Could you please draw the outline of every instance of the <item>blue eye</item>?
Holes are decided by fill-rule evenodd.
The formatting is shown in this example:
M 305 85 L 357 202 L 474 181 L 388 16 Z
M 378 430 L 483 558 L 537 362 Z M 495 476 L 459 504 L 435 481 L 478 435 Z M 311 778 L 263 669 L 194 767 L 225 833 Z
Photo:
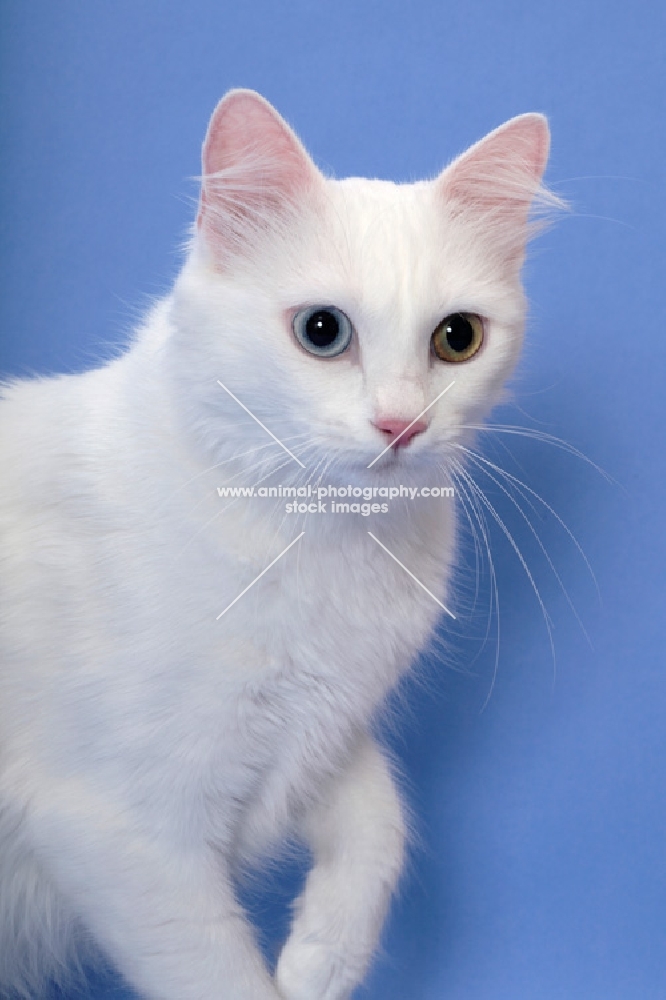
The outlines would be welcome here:
M 342 311 L 333 306 L 316 306 L 303 309 L 293 317 L 293 332 L 300 345 L 310 353 L 320 357 L 334 357 L 345 351 L 351 342 L 353 328 L 350 320 Z

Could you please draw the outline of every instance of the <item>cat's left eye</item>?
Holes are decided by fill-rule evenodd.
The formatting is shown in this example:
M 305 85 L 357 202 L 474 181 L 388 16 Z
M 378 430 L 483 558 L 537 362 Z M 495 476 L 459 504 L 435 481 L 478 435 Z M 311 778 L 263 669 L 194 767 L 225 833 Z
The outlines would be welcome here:
M 347 349 L 352 339 L 353 328 L 350 320 L 342 311 L 333 306 L 312 306 L 301 310 L 295 314 L 292 324 L 294 335 L 303 348 L 312 354 L 328 358 L 337 356 Z
M 484 331 L 483 321 L 480 316 L 470 313 L 456 313 L 448 316 L 439 323 L 432 335 L 431 341 L 434 352 L 440 360 L 451 363 L 455 363 L 465 361 L 472 357 L 480 348 L 483 341 Z

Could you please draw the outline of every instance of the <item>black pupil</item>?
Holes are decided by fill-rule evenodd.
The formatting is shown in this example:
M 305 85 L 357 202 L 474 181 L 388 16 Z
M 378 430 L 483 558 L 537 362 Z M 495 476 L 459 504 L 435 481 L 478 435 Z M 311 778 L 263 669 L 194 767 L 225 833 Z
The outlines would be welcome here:
M 474 336 L 474 330 L 469 320 L 463 314 L 457 314 L 450 317 L 446 325 L 446 339 L 449 346 L 453 351 L 461 353 L 467 350 L 473 342 Z
M 305 329 L 308 338 L 313 345 L 317 347 L 328 347 L 336 340 L 339 334 L 339 324 L 335 315 L 329 311 L 325 310 L 321 310 L 312 314 L 307 320 Z

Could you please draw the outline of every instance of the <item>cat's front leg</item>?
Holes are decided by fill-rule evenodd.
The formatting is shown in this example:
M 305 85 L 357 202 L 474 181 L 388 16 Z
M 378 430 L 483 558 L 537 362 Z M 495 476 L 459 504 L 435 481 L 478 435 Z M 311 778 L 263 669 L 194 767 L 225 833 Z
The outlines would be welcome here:
M 284 1000 L 345 1000 L 364 976 L 378 940 L 391 896 L 402 867 L 405 835 L 405 825 L 401 805 L 385 760 L 370 737 L 363 740 L 348 767 L 335 781 L 327 798 L 307 816 L 304 832 L 313 851 L 314 861 L 303 892 L 296 905 L 296 913 L 290 935 L 280 956 L 276 972 L 276 983 Z
M 98 793 L 82 783 L 70 781 L 59 787 L 57 783 L 33 810 L 29 821 L 32 846 L 46 869 L 114 965 L 144 1000 L 279 1000 L 278 992 L 255 944 L 252 930 L 234 894 L 220 858 L 200 839 L 175 828 L 167 818 L 137 814 L 126 803 Z

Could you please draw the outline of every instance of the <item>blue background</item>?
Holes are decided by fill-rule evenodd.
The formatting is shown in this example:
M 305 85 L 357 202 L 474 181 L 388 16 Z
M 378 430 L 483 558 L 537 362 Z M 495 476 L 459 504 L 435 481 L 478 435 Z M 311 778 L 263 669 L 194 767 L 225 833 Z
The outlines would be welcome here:
M 408 180 L 431 174 L 470 143 L 515 113 L 539 109 L 550 116 L 554 141 L 548 181 L 575 209 L 534 246 L 525 274 L 532 307 L 528 341 L 510 405 L 497 419 L 556 435 L 584 452 L 613 478 L 610 483 L 582 460 L 527 438 L 486 436 L 486 452 L 544 497 L 575 532 L 596 574 L 600 592 L 566 533 L 545 509 L 528 510 L 589 636 L 588 640 L 515 506 L 494 487 L 489 490 L 527 559 L 553 623 L 555 663 L 541 611 L 515 554 L 498 529 L 492 535 L 502 611 L 499 667 L 491 699 L 496 620 L 483 647 L 484 614 L 489 598 L 487 570 L 476 610 L 464 609 L 452 635 L 452 669 L 430 660 L 397 709 L 386 735 L 402 764 L 405 791 L 419 819 L 419 840 L 385 935 L 385 948 L 360 996 L 388 1000 L 647 1000 L 666 997 L 666 672 L 664 668 L 664 411 L 666 354 L 664 257 L 666 6 L 661 2 L 424 2 L 175 2 L 4 0 L 0 14 L 3 237 L 0 300 L 3 371 L 80 371 L 121 343 L 150 300 L 168 288 L 180 262 L 179 247 L 192 217 L 201 142 L 209 113 L 230 86 L 250 86 L 264 93 L 293 124 L 320 165 L 340 177 L 350 173 Z M 284 918 L 281 907 L 299 873 L 295 869 L 265 892 L 247 893 L 271 947 Z M 127 997 L 111 976 L 96 983 L 95 997 Z

